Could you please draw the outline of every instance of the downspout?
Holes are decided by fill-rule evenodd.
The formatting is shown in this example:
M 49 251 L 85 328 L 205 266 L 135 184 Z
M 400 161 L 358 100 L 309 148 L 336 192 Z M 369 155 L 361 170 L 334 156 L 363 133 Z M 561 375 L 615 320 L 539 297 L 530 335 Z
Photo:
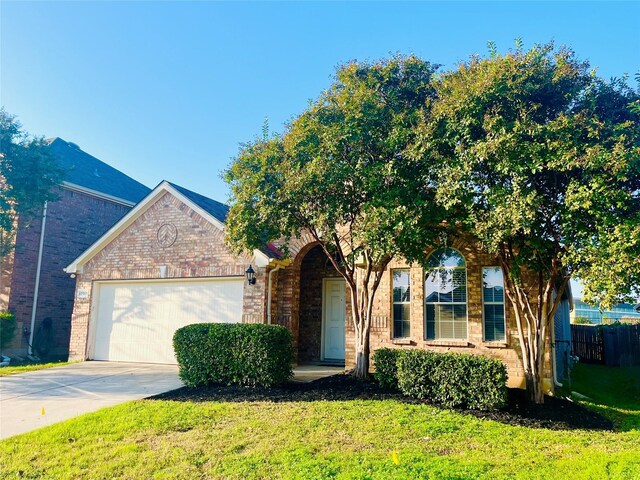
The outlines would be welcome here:
M 555 339 L 555 322 L 556 320 L 554 315 L 553 322 L 553 327 L 551 330 L 551 335 L 552 363 L 553 381 L 555 385 L 559 387 L 563 387 L 562 383 L 558 381 L 557 374 L 556 346 Z
M 272 283 L 273 276 L 272 278 L 273 273 L 274 273 L 282 268 L 282 265 L 278 264 L 276 267 L 269 272 L 268 281 L 267 304 L 267 324 L 272 324 L 272 316 L 271 312 L 272 308 L 271 309 L 272 303 Z
M 43 250 L 47 213 L 47 203 L 45 200 L 43 211 L 41 230 L 37 263 L 36 275 L 32 310 L 30 332 L 28 350 L 29 355 L 33 355 L 33 351 L 32 347 L 34 338 L 35 323 L 39 290 Z

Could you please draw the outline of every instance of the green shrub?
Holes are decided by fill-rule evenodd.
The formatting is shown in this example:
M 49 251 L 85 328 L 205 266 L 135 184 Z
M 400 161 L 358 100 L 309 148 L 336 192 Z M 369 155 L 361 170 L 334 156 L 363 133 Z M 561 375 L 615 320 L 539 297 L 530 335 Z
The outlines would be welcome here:
M 584 317 L 575 317 L 572 322 L 573 324 L 580 325 L 591 325 L 593 324 L 588 318 Z
M 17 326 L 15 315 L 11 313 L 5 312 L 0 312 L 0 348 L 2 348 L 9 344 L 12 340 L 14 338 Z
M 214 384 L 272 387 L 287 382 L 292 376 L 292 367 L 293 353 L 291 332 L 283 326 L 256 324 L 220 324 L 209 323 L 188 325 L 177 330 L 174 335 L 173 342 L 179 369 L 179 375 L 186 385 L 193 387 Z
M 397 370 L 398 388 L 405 395 L 439 404 L 449 408 L 463 408 L 487 410 L 500 408 L 507 403 L 507 373 L 505 365 L 498 360 L 478 355 L 433 352 L 424 350 L 405 351 L 397 357 Z
M 397 365 L 398 356 L 404 351 L 400 349 L 390 348 L 381 348 L 374 351 L 373 359 L 375 370 L 374 377 L 383 388 L 395 390 L 398 390 Z

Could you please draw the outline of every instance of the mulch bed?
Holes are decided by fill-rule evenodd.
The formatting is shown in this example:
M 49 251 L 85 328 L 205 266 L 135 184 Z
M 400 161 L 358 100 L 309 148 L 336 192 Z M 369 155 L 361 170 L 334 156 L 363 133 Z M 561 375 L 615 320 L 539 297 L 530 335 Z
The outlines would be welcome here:
M 259 401 L 282 402 L 371 400 L 393 399 L 407 403 L 417 404 L 422 402 L 404 396 L 399 393 L 382 389 L 376 382 L 359 382 L 345 374 L 338 374 L 308 383 L 291 383 L 281 387 L 268 389 L 260 388 L 253 389 L 234 386 L 214 386 L 195 388 L 184 387 L 152 397 L 151 399 L 200 402 L 206 401 L 229 402 L 255 402 Z M 509 389 L 507 406 L 499 411 L 456 410 L 462 413 L 472 415 L 479 418 L 492 420 L 510 425 L 557 430 L 585 429 L 590 430 L 613 430 L 612 422 L 600 415 L 566 399 L 555 397 L 545 397 L 544 405 L 538 405 L 528 402 L 525 390 Z

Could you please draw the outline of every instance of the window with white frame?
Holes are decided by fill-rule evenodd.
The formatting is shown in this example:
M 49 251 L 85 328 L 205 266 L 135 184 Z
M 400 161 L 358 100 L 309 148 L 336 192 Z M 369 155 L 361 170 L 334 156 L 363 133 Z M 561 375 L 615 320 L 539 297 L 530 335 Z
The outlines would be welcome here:
M 445 248 L 434 251 L 428 259 L 425 275 L 425 335 L 427 340 L 467 340 L 467 304 L 466 263 L 464 257 L 454 249 Z
M 410 335 L 410 269 L 397 269 L 392 271 L 393 289 L 393 338 L 408 338 Z
M 500 267 L 484 267 L 482 271 L 483 293 L 483 303 L 484 341 L 499 341 L 504 342 L 506 338 L 505 311 L 504 292 L 504 281 L 502 271 Z

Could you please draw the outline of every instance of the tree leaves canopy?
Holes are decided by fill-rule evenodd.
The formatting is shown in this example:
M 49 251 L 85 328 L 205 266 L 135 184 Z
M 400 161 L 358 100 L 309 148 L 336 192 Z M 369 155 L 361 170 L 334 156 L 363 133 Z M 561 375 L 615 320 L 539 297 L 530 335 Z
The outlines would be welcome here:
M 555 268 L 560 275 L 575 275 L 585 282 L 585 299 L 606 304 L 634 296 L 633 287 L 640 284 L 640 119 L 637 108 L 639 95 L 622 80 L 603 81 L 590 71 L 588 63 L 579 61 L 571 50 L 555 48 L 550 44 L 535 47 L 525 53 L 521 49 L 486 59 L 476 57 L 441 76 L 434 85 L 437 98 L 430 115 L 420 126 L 419 139 L 414 148 L 414 155 L 426 164 L 437 164 L 438 201 L 448 208 L 461 208 L 465 213 L 465 226 L 489 252 L 498 253 L 504 247 L 516 252 L 512 274 L 517 277 L 523 266 L 548 278 Z
M 12 246 L 12 241 L 17 215 L 29 218 L 41 212 L 45 201 L 57 199 L 57 195 L 53 188 L 61 182 L 63 173 L 53 157 L 44 139 L 37 137 L 32 137 L 22 130 L 22 126 L 15 117 L 7 113 L 4 109 L 0 109 L 0 245 L 0 257 L 6 255 Z
M 418 254 L 436 233 L 434 226 L 441 221 L 441 209 L 426 207 L 434 204 L 434 191 L 417 162 L 404 151 L 415 141 L 415 128 L 424 114 L 425 108 L 434 97 L 431 79 L 437 67 L 414 56 L 397 56 L 372 63 L 351 62 L 338 68 L 334 83 L 298 117 L 291 122 L 283 136 L 257 140 L 242 147 L 240 153 L 224 175 L 232 190 L 231 208 L 227 222 L 228 242 L 237 251 L 260 247 L 268 240 L 295 237 L 305 228 L 333 244 L 338 240 L 352 260 L 364 251 L 376 262 L 400 253 L 410 259 Z

